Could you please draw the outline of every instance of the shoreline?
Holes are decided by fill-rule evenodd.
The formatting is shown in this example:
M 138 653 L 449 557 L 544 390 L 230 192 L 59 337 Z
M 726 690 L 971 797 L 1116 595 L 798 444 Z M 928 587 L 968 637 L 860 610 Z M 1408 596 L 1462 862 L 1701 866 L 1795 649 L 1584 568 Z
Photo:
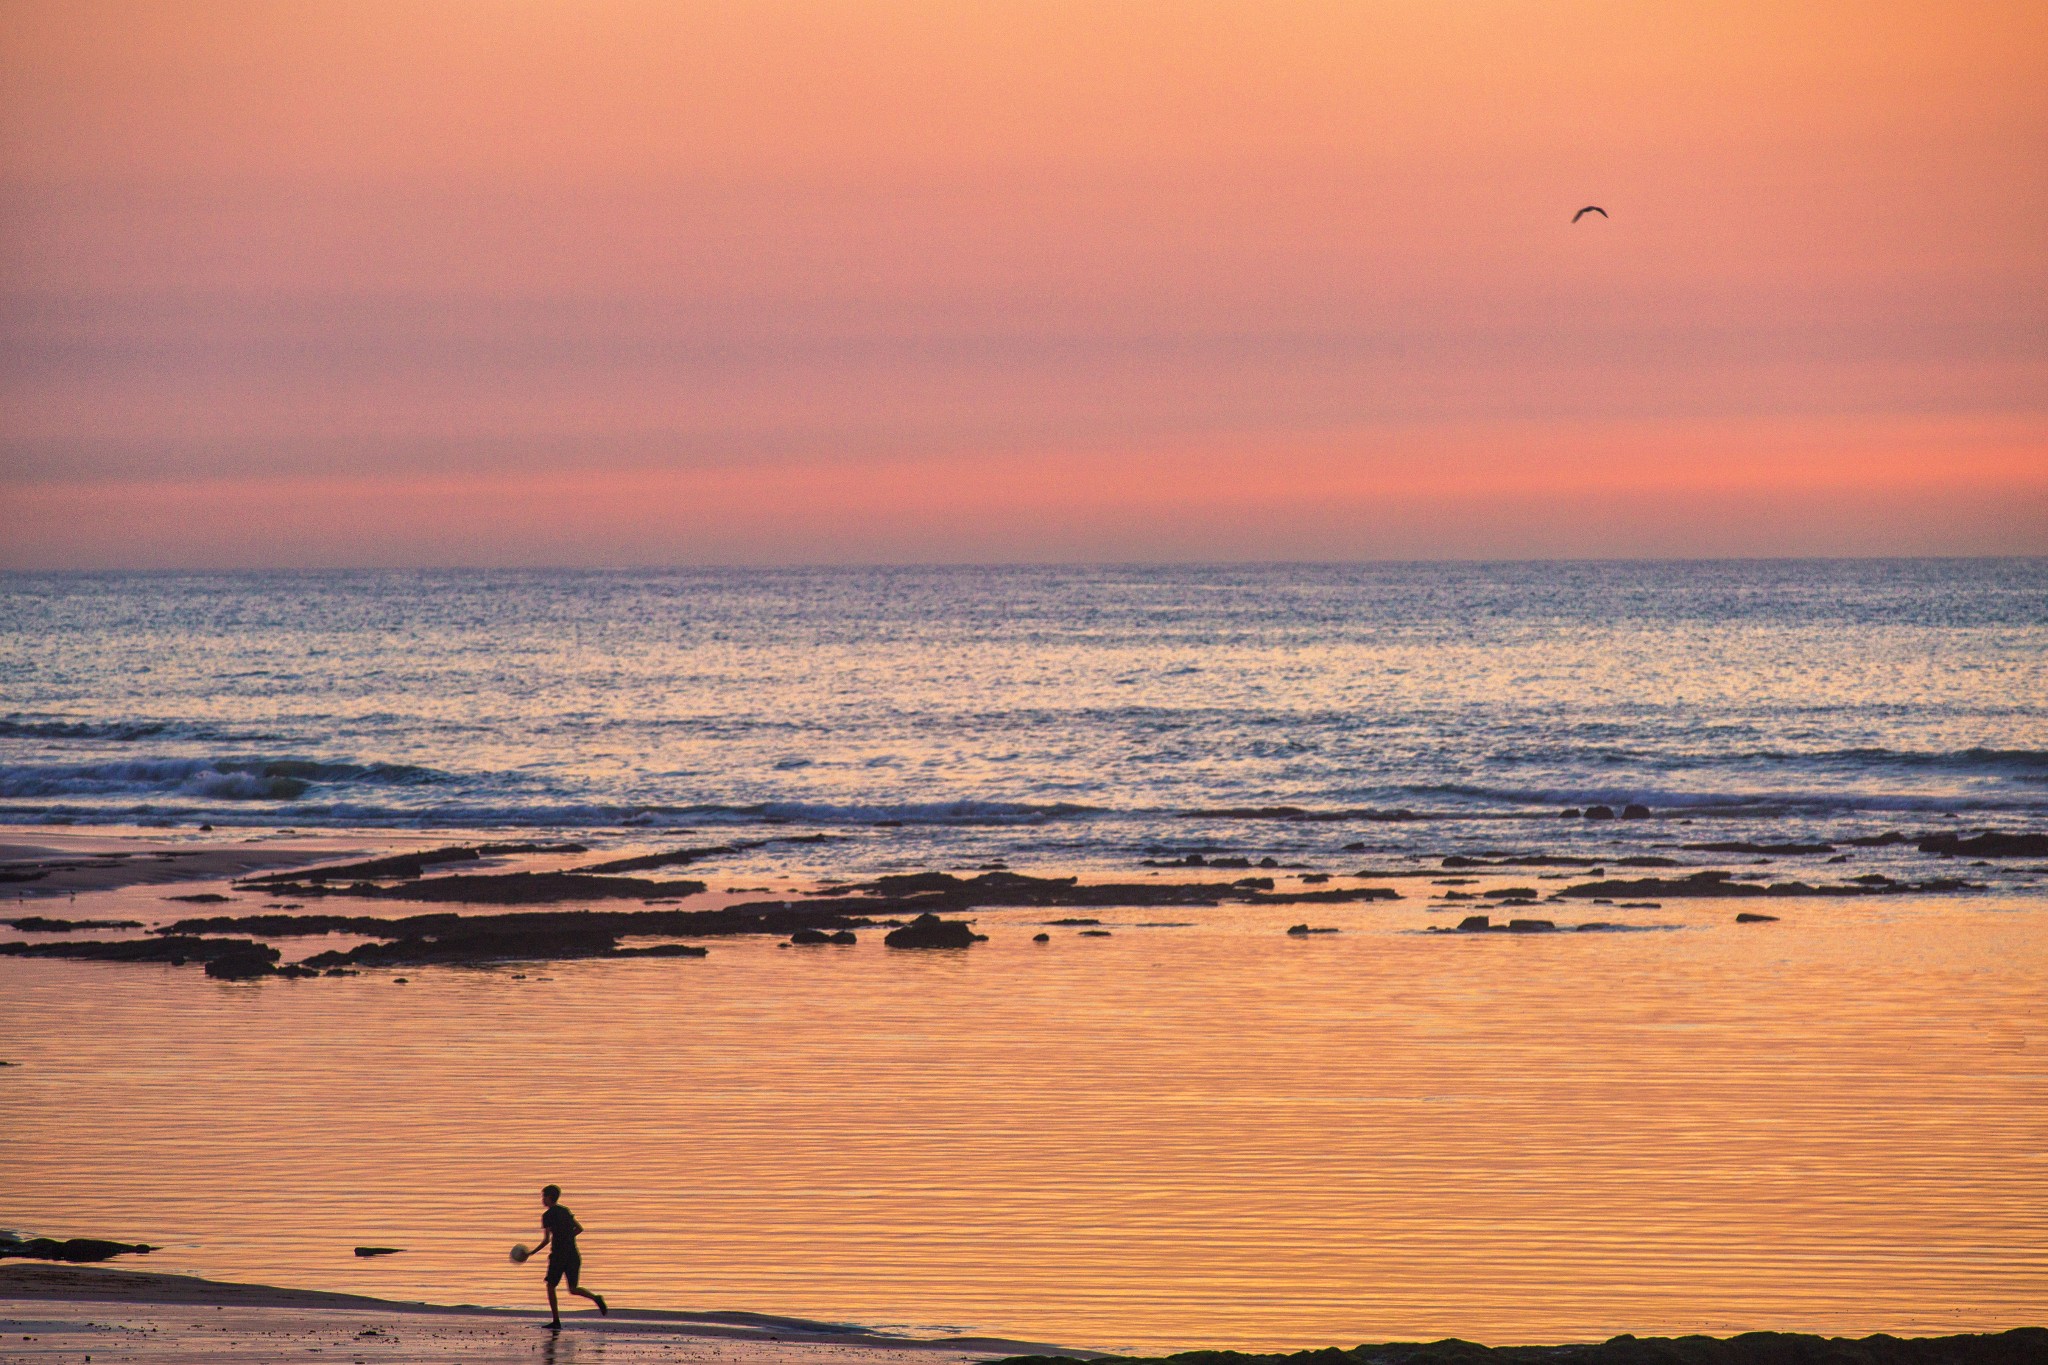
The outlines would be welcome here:
M 511 1345 L 533 1345 L 544 1311 L 442 1304 L 227 1281 L 171 1273 L 0 1261 L 0 1336 L 13 1352 L 33 1333 L 23 1334 L 25 1306 L 48 1331 L 61 1322 L 64 1333 L 136 1331 L 94 1321 L 107 1315 L 86 1310 L 119 1304 L 126 1319 L 138 1313 L 171 1321 L 194 1309 L 232 1315 L 206 1324 L 207 1331 L 274 1332 L 279 1314 L 314 1334 L 358 1329 L 364 1316 L 433 1320 L 494 1329 Z M 742 1365 L 773 1360 L 849 1355 L 880 1365 L 901 1357 L 925 1363 L 1029 1355 L 1096 1360 L 1103 1352 L 990 1336 L 920 1338 L 867 1329 L 856 1325 L 736 1311 L 689 1312 L 621 1307 L 604 1316 L 588 1309 L 563 1312 L 564 1336 L 598 1333 L 608 1340 L 633 1337 L 642 1347 L 716 1346 L 720 1359 Z M 141 1354 L 135 1360 L 184 1359 L 181 1355 Z M 120 1358 L 92 1350 L 96 1359 Z M 64 1305 L 54 1317 L 47 1306 Z M 64 1352 L 81 1349 L 67 1341 Z
M 1339 1365 L 1466 1365 L 1489 1360 L 1511 1365 L 1778 1365 L 1824 1358 L 1856 1365 L 2023 1365 L 2048 1353 L 2048 1330 L 2034 1327 L 1913 1338 L 1880 1333 L 1861 1338 L 1775 1331 L 1644 1339 L 1625 1334 L 1602 1341 L 1490 1346 L 1459 1338 L 1274 1352 L 1193 1350 L 1161 1355 L 1126 1355 L 988 1336 L 913 1338 L 844 1324 L 733 1311 L 696 1313 L 622 1308 L 602 1317 L 588 1309 L 565 1313 L 562 1332 L 540 1331 L 541 1311 L 391 1300 L 352 1294 L 213 1280 L 166 1273 L 16 1263 L 0 1265 L 0 1332 L 12 1359 L 84 1358 L 150 1365 L 277 1358 L 279 1337 L 291 1337 L 295 1354 L 325 1354 L 331 1345 L 362 1361 L 517 1361 L 573 1358 L 578 1342 L 591 1342 L 611 1360 L 713 1360 L 723 1365 L 781 1365 L 785 1362 L 857 1362 L 861 1365 L 1054 1365 L 1064 1361 L 1186 1362 L 1190 1365 Z

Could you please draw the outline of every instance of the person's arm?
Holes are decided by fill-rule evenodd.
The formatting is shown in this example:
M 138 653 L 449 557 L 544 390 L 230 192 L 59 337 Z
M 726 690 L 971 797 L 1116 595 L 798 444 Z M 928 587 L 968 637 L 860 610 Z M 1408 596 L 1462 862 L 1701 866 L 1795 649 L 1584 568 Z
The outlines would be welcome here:
M 571 1221 L 573 1230 L 573 1235 L 580 1236 L 584 1231 L 583 1226 L 572 1217 Z
M 543 1236 L 534 1248 L 532 1254 L 536 1255 L 549 1246 L 552 1236 L 552 1230 L 543 1220 Z

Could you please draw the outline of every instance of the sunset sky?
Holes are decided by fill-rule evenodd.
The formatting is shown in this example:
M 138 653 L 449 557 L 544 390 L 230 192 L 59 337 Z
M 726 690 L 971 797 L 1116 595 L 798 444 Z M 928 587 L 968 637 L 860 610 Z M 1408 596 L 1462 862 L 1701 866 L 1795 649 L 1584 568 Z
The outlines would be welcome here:
M 1021 3 L 541 3 L 8 3 L 0 16 L 0 567 L 745 563 L 2048 552 L 2048 4 L 1512 0 Z

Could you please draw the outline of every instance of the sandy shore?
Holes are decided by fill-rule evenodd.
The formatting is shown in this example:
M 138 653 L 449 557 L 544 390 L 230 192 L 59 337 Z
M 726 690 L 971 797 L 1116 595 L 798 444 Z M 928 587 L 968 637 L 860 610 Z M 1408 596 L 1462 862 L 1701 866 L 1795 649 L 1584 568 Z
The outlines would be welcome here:
M 565 1313 L 565 1328 L 559 1335 L 544 1329 L 545 1313 L 396 1302 L 352 1295 L 210 1281 L 192 1277 L 83 1267 L 0 1263 L 0 1361 L 134 1362 L 150 1365 L 302 1359 L 310 1355 L 382 1365 L 429 1362 L 607 1361 L 609 1365 L 686 1361 L 738 1365 L 948 1365 L 1061 1349 L 1038 1343 L 982 1338 L 911 1339 L 834 1324 L 741 1313 L 686 1314 L 615 1309 L 608 1318 L 589 1312 Z
M 106 832 L 24 831 L 17 827 L 0 831 L 0 903 L 108 891 L 130 886 L 233 880 L 259 871 L 304 866 L 361 855 L 374 846 L 363 838 L 312 835 L 299 838 L 255 837 L 228 841 Z

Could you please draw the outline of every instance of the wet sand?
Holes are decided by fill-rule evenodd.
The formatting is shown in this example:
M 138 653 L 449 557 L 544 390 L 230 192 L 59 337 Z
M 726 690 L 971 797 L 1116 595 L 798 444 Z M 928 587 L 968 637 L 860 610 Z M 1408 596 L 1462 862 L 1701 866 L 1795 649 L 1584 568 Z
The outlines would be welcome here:
M 917 1340 L 836 1324 L 742 1313 L 687 1314 L 616 1309 L 606 1318 L 591 1312 L 565 1312 L 562 1333 L 547 1331 L 543 1312 L 397 1302 L 362 1296 L 223 1282 L 173 1275 L 82 1267 L 0 1264 L 0 1360 L 126 1362 L 148 1365 L 277 1360 L 312 1355 L 391 1365 L 413 1362 L 551 1362 L 601 1359 L 613 1365 L 683 1361 L 744 1365 L 949 1365 L 1021 1354 L 1088 1354 L 1037 1343 L 970 1337 Z
M 262 870 L 300 867 L 356 855 L 371 847 L 360 837 L 311 836 L 281 840 L 273 836 L 228 841 L 206 836 L 139 836 L 97 831 L 87 834 L 13 830 L 14 838 L 0 843 L 0 903 L 117 890 L 126 887 L 237 879 Z M 403 835 L 378 844 L 403 842 Z

